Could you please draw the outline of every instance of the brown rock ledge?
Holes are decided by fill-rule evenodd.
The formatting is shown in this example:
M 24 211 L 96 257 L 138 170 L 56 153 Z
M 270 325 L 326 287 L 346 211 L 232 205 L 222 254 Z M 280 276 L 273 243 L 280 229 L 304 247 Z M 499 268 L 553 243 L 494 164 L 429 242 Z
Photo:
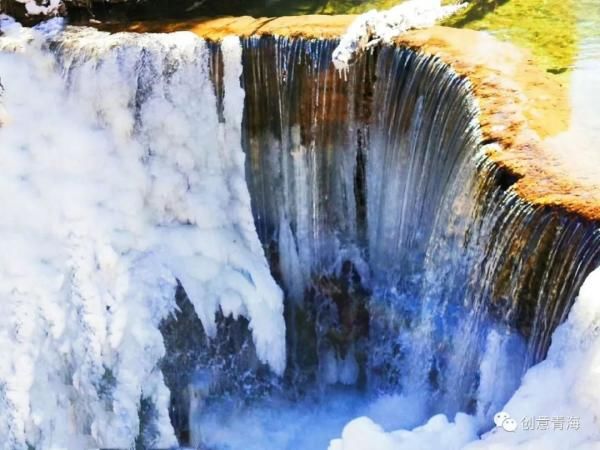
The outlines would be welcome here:
M 135 22 L 127 24 L 100 24 L 95 27 L 106 31 L 153 32 L 159 33 L 181 31 L 190 31 L 206 39 L 213 40 L 219 40 L 228 35 L 236 35 L 242 37 L 247 37 L 255 35 L 269 35 L 325 39 L 332 39 L 340 37 L 356 17 L 352 15 L 325 16 L 321 15 L 306 15 L 274 18 L 254 18 L 249 16 L 186 20 L 182 21 L 157 21 Z
M 411 31 L 399 37 L 395 43 L 429 54 L 436 55 L 460 75 L 469 79 L 480 108 L 480 120 L 484 142 L 499 144 L 490 147 L 489 156 L 501 167 L 519 179 L 514 188 L 523 199 L 535 205 L 556 207 L 589 220 L 600 222 L 600 178 L 596 184 L 584 181 L 560 162 L 546 147 L 543 140 L 567 130 L 569 124 L 570 110 L 567 89 L 557 80 L 537 67 L 526 52 L 510 44 L 501 42 L 487 34 L 470 30 L 442 27 L 435 27 L 428 29 Z M 232 34 L 244 37 L 255 35 L 273 35 L 324 39 L 340 37 L 356 16 L 303 16 L 272 18 L 230 17 L 214 19 L 199 19 L 187 21 L 151 22 L 98 26 L 107 31 L 156 32 L 190 31 L 206 39 L 217 40 Z

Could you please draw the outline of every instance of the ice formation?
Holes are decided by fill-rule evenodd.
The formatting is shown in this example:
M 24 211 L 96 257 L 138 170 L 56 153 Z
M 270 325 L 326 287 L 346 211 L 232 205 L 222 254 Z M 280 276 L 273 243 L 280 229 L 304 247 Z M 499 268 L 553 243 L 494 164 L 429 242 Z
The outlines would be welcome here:
M 26 15 L 33 16 L 39 16 L 37 15 L 50 16 L 57 15 L 61 7 L 63 6 L 63 2 L 60 0 L 47 0 L 44 4 L 40 4 L 34 0 L 15 0 L 20 3 L 25 5 Z
M 355 60 L 360 53 L 382 42 L 390 43 L 399 35 L 411 29 L 425 28 L 433 26 L 436 22 L 452 15 L 466 6 L 467 3 L 441 6 L 441 0 L 408 0 L 393 8 L 380 12 L 372 10 L 358 17 L 351 25 L 341 40 L 339 45 L 333 53 L 333 63 L 338 70 L 347 70 L 348 66 Z
M 29 448 L 130 448 L 142 429 L 145 447 L 162 448 L 177 445 L 168 414 L 169 393 L 157 364 L 165 351 L 158 324 L 175 309 L 174 293 L 178 280 L 186 291 L 208 334 L 214 332 L 215 311 L 249 318 L 258 357 L 280 374 L 285 366 L 285 331 L 281 291 L 272 278 L 253 224 L 240 139 L 244 92 L 240 86 L 241 50 L 238 38 L 226 38 L 222 45 L 225 92 L 220 115 L 209 71 L 209 52 L 206 43 L 189 32 L 164 35 L 109 35 L 86 29 L 66 31 L 53 43 L 59 50 L 51 54 L 40 33 L 6 25 L 0 41 L 0 71 L 3 83 L 1 124 L 0 233 L 0 348 L 5 349 L 0 365 L 0 448 L 14 450 Z M 140 423 L 138 412 L 141 402 L 151 405 L 148 423 Z
M 21 0 L 17 0 L 25 4 L 27 14 L 32 15 L 44 15 L 49 16 L 57 13 L 62 4 L 61 0 L 50 0 L 47 5 L 40 5 L 33 0 L 27 0 L 25 1 Z
M 357 418 L 345 426 L 341 438 L 331 441 L 329 450 L 399 450 L 403 449 L 442 450 L 566 450 L 580 450 L 597 448 L 600 438 L 597 424 L 600 419 L 600 395 L 597 388 L 597 378 L 600 368 L 600 269 L 596 269 L 586 280 L 566 322 L 555 331 L 547 359 L 527 371 L 518 390 L 503 408 L 517 423 L 517 429 L 512 433 L 498 427 L 483 435 L 480 440 L 476 440 L 476 418 L 459 413 L 451 423 L 442 415 L 434 416 L 426 424 L 411 431 L 403 430 L 388 432 L 367 417 Z M 540 427 L 530 426 L 531 420 L 547 424 Z M 555 428 L 554 423 L 563 425 Z

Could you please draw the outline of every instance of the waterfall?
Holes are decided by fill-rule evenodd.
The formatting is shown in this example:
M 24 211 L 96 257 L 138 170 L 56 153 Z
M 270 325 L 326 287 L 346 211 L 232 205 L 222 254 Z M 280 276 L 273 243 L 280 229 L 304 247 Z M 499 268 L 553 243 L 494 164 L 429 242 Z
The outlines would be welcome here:
M 320 385 L 345 380 L 347 353 L 359 367 L 354 381 L 373 392 L 414 394 L 428 391 L 427 409 L 432 413 L 479 412 L 482 427 L 491 422 L 495 407 L 504 403 L 515 390 L 524 371 L 545 356 L 552 332 L 564 319 L 586 275 L 599 263 L 600 237 L 596 225 L 558 211 L 524 204 L 511 187 L 516 180 L 489 161 L 477 124 L 477 110 L 467 83 L 434 57 L 385 46 L 365 55 L 340 79 L 330 62 L 335 42 L 280 38 L 262 38 L 245 40 L 244 77 L 247 94 L 244 144 L 248 157 L 248 179 L 258 233 L 287 296 L 286 317 L 288 328 L 288 375 L 297 388 L 298 380 L 316 379 Z M 498 362 L 494 379 L 503 379 L 502 389 L 489 389 L 490 357 Z
M 579 296 L 566 321 L 556 329 L 546 360 L 528 370 L 519 388 L 504 407 L 501 416 L 511 418 L 517 429 L 509 433 L 498 426 L 478 439 L 472 418 L 462 413 L 457 413 L 452 423 L 441 413 L 429 419 L 426 423 L 411 430 L 399 430 L 386 432 L 366 416 L 354 420 L 344 427 L 341 438 L 332 440 L 328 450 L 362 450 L 366 449 L 389 450 L 433 449 L 462 450 L 518 449 L 539 448 L 554 450 L 590 448 L 598 442 L 597 420 L 600 414 L 596 380 L 598 368 L 599 333 L 598 328 L 600 321 L 598 295 L 600 291 L 600 270 L 597 269 L 588 276 L 579 292 Z M 549 426 L 536 426 L 538 419 L 543 424 L 547 420 Z
M 185 32 L 166 34 L 109 34 L 73 26 L 46 35 L 12 26 L 0 40 L 0 72 L 3 88 L 0 116 L 2 218 L 0 224 L 2 246 L 0 346 L 14 349 L 0 365 L 0 436 L 7 436 L 5 448 L 168 447 L 221 439 L 205 434 L 221 424 L 204 413 L 216 404 L 229 416 L 256 403 L 268 409 L 290 400 L 299 404 L 331 398 L 332 389 L 370 399 L 399 399 L 423 417 L 459 414 L 455 427 L 471 437 L 490 427 L 492 418 L 517 389 L 526 370 L 546 357 L 552 333 L 566 318 L 585 277 L 600 263 L 599 225 L 551 206 L 536 206 L 522 201 L 513 186 L 517 179 L 485 156 L 494 144 L 482 141 L 477 106 L 468 82 L 435 57 L 406 48 L 376 46 L 361 54 L 343 75 L 331 64 L 337 41 L 276 37 L 227 38 L 216 44 Z M 436 416 L 431 429 L 445 425 Z M 463 413 L 476 416 L 475 426 Z

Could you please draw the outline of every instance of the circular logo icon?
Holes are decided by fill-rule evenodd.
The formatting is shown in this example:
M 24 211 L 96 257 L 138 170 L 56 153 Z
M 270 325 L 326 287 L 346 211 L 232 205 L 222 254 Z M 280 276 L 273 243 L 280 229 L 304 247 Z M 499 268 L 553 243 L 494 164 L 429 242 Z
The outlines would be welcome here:
M 504 421 L 510 418 L 510 416 L 507 412 L 503 411 L 499 411 L 501 412 L 496 413 L 494 417 L 494 422 L 496 426 L 501 427 Z
M 517 428 L 517 424 L 516 420 L 512 419 L 508 413 L 504 411 L 499 411 L 501 412 L 496 413 L 494 417 L 494 422 L 496 426 L 501 428 L 508 432 L 514 432 Z
M 505 431 L 510 432 L 514 432 L 517 428 L 517 423 L 514 419 L 510 418 L 506 418 L 502 423 L 502 427 Z

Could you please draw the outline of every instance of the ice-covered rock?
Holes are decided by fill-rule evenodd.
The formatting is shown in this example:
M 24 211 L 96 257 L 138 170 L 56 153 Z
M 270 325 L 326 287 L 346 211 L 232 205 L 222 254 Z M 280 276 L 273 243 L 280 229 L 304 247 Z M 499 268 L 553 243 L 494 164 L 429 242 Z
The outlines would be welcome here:
M 441 0 L 409 0 L 389 10 L 381 11 L 372 10 L 358 17 L 352 24 L 342 38 L 339 45 L 333 53 L 333 63 L 338 70 L 346 70 L 351 63 L 355 60 L 360 53 L 382 42 L 391 43 L 395 37 L 411 29 L 431 27 L 440 20 L 450 16 L 466 6 L 466 4 L 446 5 L 442 7 Z

